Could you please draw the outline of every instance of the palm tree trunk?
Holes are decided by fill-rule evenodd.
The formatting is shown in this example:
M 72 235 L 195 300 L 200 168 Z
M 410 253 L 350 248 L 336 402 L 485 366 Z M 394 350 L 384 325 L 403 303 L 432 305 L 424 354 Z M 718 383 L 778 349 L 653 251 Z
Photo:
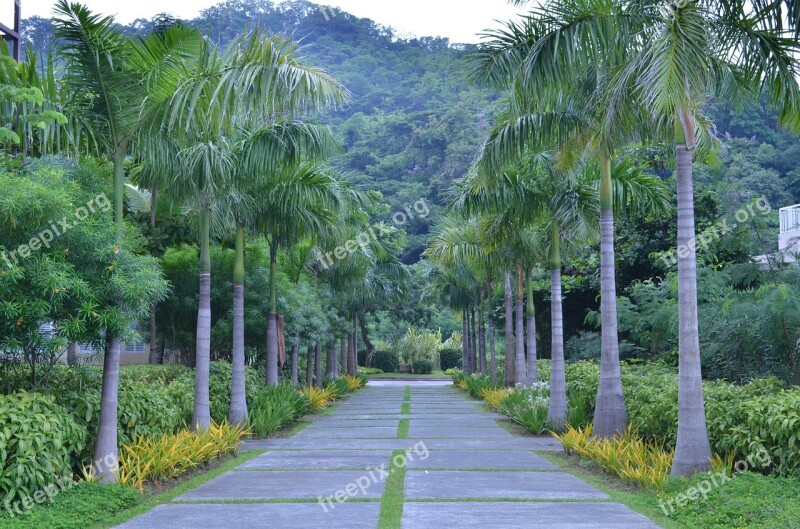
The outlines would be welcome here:
M 567 406 L 566 383 L 564 359 L 564 345 L 562 299 L 560 240 L 560 227 L 554 220 L 551 230 L 551 246 L 550 255 L 551 277 L 551 331 L 552 335 L 551 362 L 550 399 L 548 413 L 548 418 L 556 431 L 563 429 L 567 414 Z
M 267 337 L 266 364 L 266 385 L 275 387 L 278 383 L 278 328 L 277 305 L 277 244 L 273 241 L 270 245 L 270 309 L 268 318 Z
M 469 373 L 469 343 L 468 320 L 467 310 L 465 308 L 462 312 L 462 369 L 465 373 Z
M 537 360 L 536 333 L 536 328 L 535 309 L 533 291 L 533 276 L 529 271 L 527 285 L 527 305 L 526 309 L 527 321 L 527 380 L 527 384 L 530 385 L 539 381 Z
M 671 475 L 687 476 L 708 469 L 711 456 L 705 416 L 700 354 L 697 303 L 696 257 L 694 243 L 695 232 L 691 152 L 685 145 L 686 140 L 680 137 L 676 147 L 678 194 L 678 286 L 679 308 L 679 396 L 677 441 Z M 682 127 L 676 126 L 679 132 L 682 137 Z
M 192 423 L 192 428 L 199 431 L 204 431 L 208 429 L 211 422 L 210 413 L 209 390 L 210 349 L 211 327 L 211 287 L 210 240 L 210 227 L 211 213 L 210 204 L 206 199 L 200 211 L 200 253 L 199 276 L 199 305 L 197 323 L 196 343 L 195 388 L 195 399 Z
M 484 320 L 485 301 L 484 299 L 485 295 L 482 291 L 481 296 L 481 302 L 479 306 L 478 321 L 478 333 L 479 347 L 478 370 L 483 375 L 486 371 L 486 334 Z
M 357 371 L 357 362 L 356 339 L 356 330 L 351 330 L 349 334 L 348 355 L 348 374 L 353 374 L 354 367 Z
M 315 386 L 322 387 L 322 344 L 319 340 L 315 347 L 315 369 L 314 374 L 315 377 L 314 382 Z
M 619 357 L 619 342 L 618 337 L 615 274 L 614 226 L 613 199 L 610 158 L 605 157 L 601 162 L 600 197 L 601 216 L 600 221 L 601 271 L 601 346 L 600 375 L 594 420 L 593 435 L 604 439 L 625 432 L 627 425 L 626 409 L 623 395 Z
M 107 339 L 107 347 L 105 351 L 102 384 L 98 431 L 95 443 L 93 466 L 94 472 L 101 482 L 108 483 L 117 481 L 117 476 L 115 472 L 118 468 L 117 419 L 119 376 L 119 367 L 121 347 L 120 341 L 110 335 Z M 115 197 L 114 216 L 118 239 L 122 239 L 124 226 L 123 221 L 124 191 L 124 165 L 127 149 L 127 144 L 117 146 L 114 156 L 114 191 Z
M 337 365 L 337 358 L 336 343 L 335 341 L 331 341 L 328 346 L 326 362 L 326 377 L 331 379 L 335 378 L 338 372 Z
M 340 343 L 340 348 L 341 364 L 340 369 L 342 373 L 348 373 L 348 363 L 347 342 L 348 342 L 347 338 L 341 338 Z
M 114 338 L 108 338 L 104 358 L 100 413 L 98 430 L 94 450 L 92 467 L 95 476 L 103 483 L 111 483 L 117 481 L 116 471 L 118 467 L 117 436 L 117 419 L 120 351 L 120 341 Z
M 247 409 L 245 379 L 244 322 L 244 226 L 238 222 L 236 233 L 234 270 L 233 275 L 234 290 L 233 305 L 233 335 L 232 358 L 231 401 L 228 418 L 230 423 L 236 425 L 245 423 L 247 419 Z
M 517 383 L 526 384 L 525 344 L 524 327 L 524 269 L 519 261 L 517 267 L 517 290 L 515 320 L 516 333 L 515 334 L 515 378 Z
M 291 383 L 297 386 L 299 377 L 298 376 L 299 350 L 299 336 L 291 348 Z
M 479 369 L 478 364 L 478 348 L 477 325 L 476 311 L 473 307 L 470 312 L 471 335 L 470 339 L 471 349 L 471 365 L 473 373 L 477 373 Z
M 513 299 L 511 281 L 511 271 L 505 273 L 504 291 L 505 313 L 505 356 L 504 385 L 508 387 L 514 385 L 515 381 L 515 351 L 514 334 L 513 330 L 514 322 Z
M 150 339 L 149 360 L 149 364 L 163 364 L 163 350 L 160 342 L 158 338 L 157 325 L 157 304 L 153 303 L 150 308 L 149 335 Z M 157 193 L 157 186 L 153 185 L 151 191 L 150 218 L 150 225 L 153 230 L 156 226 L 157 214 L 156 216 Z
M 495 334 L 495 325 L 493 311 L 490 303 L 488 314 L 488 336 L 490 360 L 490 368 L 492 383 L 493 387 L 497 385 L 497 366 L 496 357 Z
M 351 375 L 358 375 L 358 333 L 357 335 L 359 316 L 358 318 L 358 313 L 354 313 L 353 330 L 353 347 L 351 361 L 349 365 Z
M 313 386 L 314 366 L 314 346 L 309 346 L 307 352 L 306 378 L 305 382 L 305 386 L 309 388 Z

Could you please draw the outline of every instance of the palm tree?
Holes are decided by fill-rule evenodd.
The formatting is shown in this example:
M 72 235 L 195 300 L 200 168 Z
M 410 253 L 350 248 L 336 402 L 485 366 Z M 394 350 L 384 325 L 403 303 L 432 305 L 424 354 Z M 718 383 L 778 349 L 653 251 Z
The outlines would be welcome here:
M 592 177 L 584 164 L 577 170 L 563 175 L 556 167 L 556 157 L 550 153 L 528 154 L 524 161 L 498 175 L 484 171 L 473 172 L 467 179 L 459 201 L 470 211 L 480 211 L 494 217 L 492 230 L 493 238 L 510 239 L 509 233 L 527 226 L 537 226 L 547 243 L 548 262 L 551 275 L 551 395 L 548 416 L 555 428 L 561 427 L 566 419 L 567 409 L 566 384 L 564 369 L 564 348 L 561 282 L 562 249 L 589 240 L 594 233 L 592 220 L 598 217 L 596 192 L 592 187 Z M 510 291 L 510 276 L 507 280 Z
M 120 238 L 123 234 L 124 163 L 139 130 L 149 122 L 166 100 L 163 95 L 175 86 L 180 63 L 198 52 L 202 42 L 198 32 L 181 28 L 168 29 L 164 40 L 154 37 L 134 41 L 124 38 L 113 19 L 93 14 L 83 5 L 59 0 L 55 7 L 55 24 L 60 56 L 65 62 L 64 81 L 71 98 L 66 106 L 75 117 L 70 124 L 75 148 L 90 146 L 95 147 L 100 155 L 109 157 L 113 162 L 115 221 Z M 107 329 L 108 345 L 104 359 L 102 391 L 98 431 L 94 452 L 94 472 L 104 482 L 114 481 L 116 477 L 112 471 L 118 462 L 117 428 L 118 384 L 120 344 L 116 337 L 123 329 Z
M 700 0 L 692 3 L 675 0 L 664 5 L 656 2 L 635 3 L 613 2 L 598 10 L 589 2 L 555 2 L 538 9 L 535 18 L 554 22 L 558 27 L 546 52 L 547 60 L 527 62 L 529 79 L 555 79 L 553 75 L 568 75 L 588 64 L 605 64 L 611 55 L 621 67 L 609 72 L 610 80 L 604 89 L 608 107 L 605 120 L 612 122 L 622 108 L 648 108 L 662 138 L 675 144 L 678 191 L 678 246 L 692 249 L 679 257 L 679 417 L 677 446 L 672 472 L 676 475 L 686 475 L 708 468 L 710 454 L 703 401 L 697 313 L 696 258 L 691 242 L 695 236 L 692 175 L 692 149 L 708 141 L 708 120 L 697 111 L 708 98 L 718 97 L 735 101 L 765 96 L 778 108 L 780 123 L 800 130 L 800 87 L 798 83 L 797 36 L 800 32 L 798 2 L 757 2 L 745 5 L 740 2 Z M 617 61 L 620 49 L 624 52 L 624 60 Z

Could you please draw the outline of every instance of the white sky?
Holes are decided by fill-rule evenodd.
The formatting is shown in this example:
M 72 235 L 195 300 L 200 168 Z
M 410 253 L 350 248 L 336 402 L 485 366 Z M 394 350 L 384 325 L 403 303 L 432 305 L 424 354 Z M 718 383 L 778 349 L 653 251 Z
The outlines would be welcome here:
M 509 6 L 505 0 L 320 0 L 321 4 L 332 5 L 359 17 L 370 18 L 383 25 L 393 27 L 403 36 L 445 36 L 456 42 L 476 42 L 480 39 L 476 34 L 487 28 L 497 26 L 496 20 L 507 20 L 513 17 L 517 10 Z M 220 0 L 137 0 L 131 1 L 79 0 L 95 11 L 115 15 L 120 22 L 127 23 L 137 18 L 149 18 L 160 12 L 166 11 L 179 18 L 191 19 L 198 15 L 201 10 L 217 4 Z M 35 15 L 46 17 L 51 16 L 54 0 L 22 0 L 22 17 Z M 8 24 L 12 19 L 14 0 L 0 0 L 0 22 Z

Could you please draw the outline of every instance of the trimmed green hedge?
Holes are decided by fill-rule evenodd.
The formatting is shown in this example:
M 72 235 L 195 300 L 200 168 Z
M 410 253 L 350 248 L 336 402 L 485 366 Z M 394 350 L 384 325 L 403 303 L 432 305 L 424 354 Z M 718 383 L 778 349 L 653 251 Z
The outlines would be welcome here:
M 421 358 L 413 361 L 412 364 L 412 372 L 416 374 L 428 374 L 432 373 L 434 365 L 432 360 Z
M 392 351 L 375 351 L 373 355 L 372 364 L 373 367 L 381 370 L 386 373 L 396 372 L 398 367 L 398 356 L 396 352 Z
M 452 368 L 462 368 L 462 352 L 460 349 L 452 348 L 442 348 L 439 352 L 441 369 L 445 371 Z

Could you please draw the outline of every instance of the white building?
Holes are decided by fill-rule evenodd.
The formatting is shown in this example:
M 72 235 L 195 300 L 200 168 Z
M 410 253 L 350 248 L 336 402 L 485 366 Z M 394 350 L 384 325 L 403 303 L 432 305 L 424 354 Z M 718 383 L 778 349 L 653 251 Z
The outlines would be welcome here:
M 800 254 L 800 204 L 779 209 L 780 232 L 779 233 L 779 251 L 783 256 L 784 263 L 796 262 L 797 254 Z

